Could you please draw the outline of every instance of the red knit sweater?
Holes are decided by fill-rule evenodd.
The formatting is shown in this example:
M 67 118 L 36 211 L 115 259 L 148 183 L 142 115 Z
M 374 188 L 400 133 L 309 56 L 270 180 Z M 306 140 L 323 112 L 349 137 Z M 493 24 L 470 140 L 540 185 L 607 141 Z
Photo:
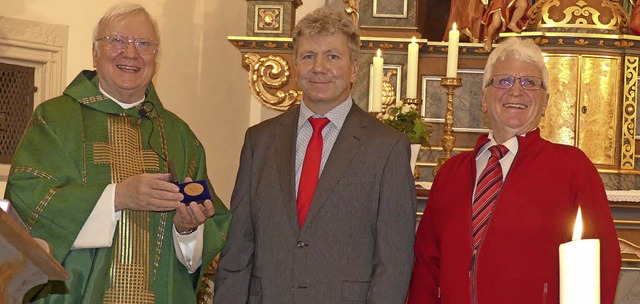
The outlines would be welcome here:
M 416 260 L 409 295 L 409 304 L 430 303 L 465 304 L 472 303 L 472 285 L 474 281 L 478 304 L 520 303 L 559 303 L 559 273 L 558 248 L 560 244 L 571 240 L 578 204 L 582 207 L 584 229 L 583 238 L 599 238 L 601 243 L 601 304 L 613 304 L 621 261 L 616 233 L 602 181 L 594 166 L 584 153 L 575 147 L 551 143 L 541 138 L 537 129 L 522 137 L 518 137 L 519 149 L 507 176 L 489 223 L 486 235 L 477 257 L 475 280 L 470 273 L 472 253 L 471 238 L 471 205 L 476 173 L 475 157 L 479 148 L 488 141 L 486 134 L 480 137 L 474 151 L 458 154 L 445 163 L 436 177 L 417 233 L 415 246 Z

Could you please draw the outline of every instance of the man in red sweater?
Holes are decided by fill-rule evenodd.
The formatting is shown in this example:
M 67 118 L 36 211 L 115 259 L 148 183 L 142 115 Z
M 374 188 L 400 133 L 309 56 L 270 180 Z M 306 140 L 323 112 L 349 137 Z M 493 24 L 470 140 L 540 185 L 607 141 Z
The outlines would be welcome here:
M 444 164 L 436 176 L 425 211 L 417 232 L 415 247 L 416 258 L 409 295 L 409 303 L 497 304 L 502 303 L 559 303 L 559 244 L 571 241 L 578 206 L 582 211 L 584 227 L 582 238 L 599 238 L 601 245 L 601 304 L 613 304 L 621 260 L 616 233 L 602 181 L 594 165 L 581 150 L 571 146 L 555 144 L 541 138 L 537 127 L 545 111 L 549 97 L 548 91 L 549 75 L 540 49 L 530 40 L 509 38 L 498 46 L 489 56 L 484 74 L 482 108 L 491 121 L 492 131 L 480 137 L 473 152 L 459 153 Z M 492 174 L 496 174 L 493 181 L 485 182 Z M 494 170 L 484 170 L 492 165 Z

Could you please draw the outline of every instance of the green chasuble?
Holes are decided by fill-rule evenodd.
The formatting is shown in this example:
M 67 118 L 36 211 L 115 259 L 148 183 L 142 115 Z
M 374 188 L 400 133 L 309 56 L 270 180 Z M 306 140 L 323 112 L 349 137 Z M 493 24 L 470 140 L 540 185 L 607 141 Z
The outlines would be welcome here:
M 61 95 L 38 106 L 15 154 L 9 176 L 6 196 L 13 204 L 34 237 L 44 239 L 49 243 L 53 256 L 68 271 L 70 278 L 64 282 L 52 282 L 31 291 L 32 300 L 38 303 L 195 303 L 197 289 L 203 272 L 223 246 L 231 214 L 215 194 L 208 179 L 204 149 L 186 123 L 163 107 L 152 85 L 147 88 L 145 100 L 153 104 L 147 118 L 141 118 L 139 112 L 140 106 L 125 110 L 100 92 L 95 71 L 82 71 Z M 111 183 L 119 183 L 131 176 L 142 173 L 167 173 L 167 159 L 174 162 L 179 181 L 189 176 L 194 180 L 207 180 L 217 214 L 205 222 L 202 267 L 191 275 L 176 257 L 172 235 L 174 212 L 155 212 L 124 210 L 117 224 L 112 246 L 108 248 L 70 250 L 73 243 L 106 186 Z

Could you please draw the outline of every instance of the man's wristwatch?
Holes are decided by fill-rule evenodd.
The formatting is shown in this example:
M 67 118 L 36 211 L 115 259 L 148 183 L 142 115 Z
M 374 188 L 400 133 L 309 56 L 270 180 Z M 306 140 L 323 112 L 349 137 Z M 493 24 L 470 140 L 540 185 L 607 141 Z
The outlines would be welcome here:
M 198 227 L 196 227 L 182 232 L 178 232 L 179 235 L 187 235 L 191 234 L 196 231 Z

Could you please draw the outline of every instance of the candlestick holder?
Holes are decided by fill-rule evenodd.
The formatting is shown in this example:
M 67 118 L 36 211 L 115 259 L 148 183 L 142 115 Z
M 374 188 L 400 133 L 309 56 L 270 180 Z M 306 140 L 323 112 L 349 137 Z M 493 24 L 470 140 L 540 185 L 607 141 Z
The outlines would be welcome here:
M 420 113 L 421 113 L 422 100 L 418 98 L 403 98 L 401 100 L 403 104 L 415 105 L 416 110 Z
M 438 163 L 433 171 L 433 176 L 435 176 L 440 168 L 444 163 L 447 160 L 451 157 L 451 153 L 453 149 L 455 141 L 455 137 L 452 133 L 452 131 L 454 120 L 454 90 L 462 85 L 460 77 L 445 77 L 441 79 L 441 86 L 446 87 L 447 101 L 447 107 L 444 122 L 444 131 L 441 139 L 444 155 L 438 159 Z

